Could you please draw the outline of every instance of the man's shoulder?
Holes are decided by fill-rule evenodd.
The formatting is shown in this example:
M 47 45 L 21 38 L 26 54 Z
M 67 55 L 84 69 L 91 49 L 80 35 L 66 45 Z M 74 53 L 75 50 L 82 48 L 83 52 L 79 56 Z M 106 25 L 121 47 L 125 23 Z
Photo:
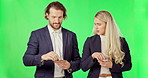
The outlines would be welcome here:
M 31 32 L 36 32 L 37 33 L 45 31 L 47 28 L 47 26 L 40 28 L 33 31 Z
M 62 28 L 62 31 L 65 33 L 72 34 L 76 34 L 74 32 L 65 28 Z

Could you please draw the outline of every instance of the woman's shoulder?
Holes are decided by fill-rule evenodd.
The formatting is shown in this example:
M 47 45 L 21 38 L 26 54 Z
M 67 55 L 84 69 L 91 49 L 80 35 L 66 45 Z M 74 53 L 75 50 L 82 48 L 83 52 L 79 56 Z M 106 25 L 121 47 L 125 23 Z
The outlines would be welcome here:
M 94 35 L 86 38 L 89 39 L 100 38 L 100 36 L 98 35 Z
M 121 45 L 127 45 L 128 44 L 125 38 L 126 37 L 120 37 Z
M 86 41 L 88 42 L 93 41 L 100 40 L 100 36 L 98 35 L 92 35 L 94 36 L 87 37 Z
M 121 42 L 126 41 L 125 38 L 126 37 L 120 37 Z

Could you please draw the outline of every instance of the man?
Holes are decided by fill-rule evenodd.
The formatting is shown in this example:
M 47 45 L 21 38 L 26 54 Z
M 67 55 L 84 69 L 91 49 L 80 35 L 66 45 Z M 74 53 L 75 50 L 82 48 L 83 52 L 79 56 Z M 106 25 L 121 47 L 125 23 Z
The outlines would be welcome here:
M 53 2 L 48 5 L 45 10 L 45 17 L 49 22 L 49 23 L 46 27 L 36 30 L 31 33 L 31 35 L 30 39 L 28 43 L 28 47 L 25 54 L 24 53 L 23 61 L 25 66 L 36 66 L 35 78 L 73 78 L 72 73 L 72 72 L 76 71 L 80 69 L 80 57 L 78 51 L 78 46 L 76 37 L 75 33 L 72 32 L 62 27 L 61 28 L 62 20 L 66 18 L 66 10 L 64 6 L 59 2 L 55 1 L 57 2 Z

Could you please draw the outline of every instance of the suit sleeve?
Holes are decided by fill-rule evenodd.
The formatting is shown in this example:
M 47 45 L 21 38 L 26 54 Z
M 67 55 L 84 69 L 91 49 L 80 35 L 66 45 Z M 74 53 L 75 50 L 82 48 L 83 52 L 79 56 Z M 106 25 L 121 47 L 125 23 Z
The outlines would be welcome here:
M 111 69 L 109 70 L 112 72 L 121 72 L 130 70 L 132 68 L 131 57 L 129 48 L 127 43 L 125 39 L 126 38 L 122 38 L 123 42 L 122 44 L 124 53 L 125 53 L 125 56 L 123 60 L 124 64 L 123 66 L 119 64 L 115 64 L 115 62 L 113 62 L 113 65 Z
M 73 43 L 72 48 L 73 46 L 72 50 L 73 48 L 72 52 L 73 50 L 72 54 L 73 52 L 72 57 L 72 61 L 70 62 L 71 66 L 70 68 L 72 69 L 71 73 L 72 72 L 76 71 L 80 69 L 80 58 L 81 60 L 79 53 L 78 45 L 76 35 L 74 33 L 72 39 L 73 42 L 72 45 Z
M 93 60 L 91 54 L 92 56 L 90 49 L 90 39 L 88 37 L 87 40 L 86 40 L 83 48 L 83 52 L 81 62 L 81 67 L 83 71 L 86 71 L 90 69 L 95 63 Z
M 38 49 L 39 45 L 38 42 L 39 44 L 37 37 L 36 38 L 36 33 L 33 31 L 31 34 L 28 44 L 27 50 L 26 51 L 23 57 L 23 62 L 25 66 L 41 66 L 42 64 L 41 59 L 41 55 L 38 55 Z

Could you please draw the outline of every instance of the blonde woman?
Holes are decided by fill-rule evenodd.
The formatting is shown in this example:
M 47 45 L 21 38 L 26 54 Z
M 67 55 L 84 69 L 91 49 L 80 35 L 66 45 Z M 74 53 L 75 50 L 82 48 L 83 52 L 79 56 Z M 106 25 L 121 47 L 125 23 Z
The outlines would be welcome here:
M 82 57 L 81 62 L 81 67 L 83 71 L 86 71 L 90 69 L 88 76 L 88 78 L 123 78 L 122 73 L 123 71 L 127 71 L 131 69 L 132 66 L 131 59 L 130 51 L 127 43 L 125 39 L 126 38 L 121 37 L 121 34 L 119 29 L 115 21 L 110 13 L 106 11 L 98 11 L 94 18 L 94 26 L 93 30 L 94 36 L 88 37 L 84 45 Z

